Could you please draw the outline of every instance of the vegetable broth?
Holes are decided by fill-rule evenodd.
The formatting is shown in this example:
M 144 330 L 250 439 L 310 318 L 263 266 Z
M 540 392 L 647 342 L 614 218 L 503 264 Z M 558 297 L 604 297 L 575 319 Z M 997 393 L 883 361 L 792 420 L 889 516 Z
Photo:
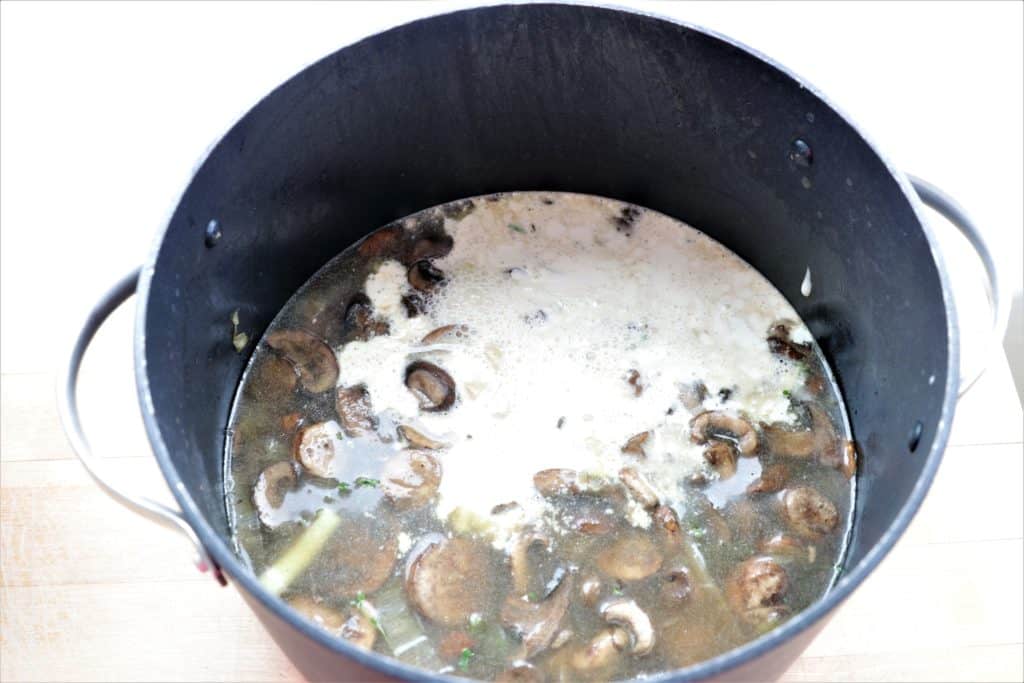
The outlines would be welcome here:
M 606 680 L 670 670 L 714 656 L 773 629 L 825 593 L 839 571 L 854 497 L 856 457 L 839 395 L 817 346 L 791 306 L 764 278 L 728 250 L 693 228 L 655 212 L 608 199 L 574 194 L 522 192 L 476 198 L 436 207 L 384 227 L 333 259 L 290 299 L 257 346 L 236 396 L 226 454 L 226 500 L 237 550 L 267 586 L 330 633 L 423 668 L 488 680 Z

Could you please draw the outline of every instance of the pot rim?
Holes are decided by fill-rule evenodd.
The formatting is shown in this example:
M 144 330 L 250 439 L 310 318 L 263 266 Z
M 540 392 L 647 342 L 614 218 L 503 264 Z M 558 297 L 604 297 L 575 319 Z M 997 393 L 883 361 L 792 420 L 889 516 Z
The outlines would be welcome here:
M 609 4 L 544 2 L 539 6 L 574 6 L 584 10 L 622 13 L 667 22 L 724 43 L 772 68 L 814 96 L 852 129 L 883 164 L 909 203 L 927 241 L 939 277 L 946 316 L 948 348 L 946 378 L 938 424 L 921 473 L 903 506 L 882 536 L 856 566 L 846 572 L 824 596 L 769 633 L 715 657 L 645 678 L 652 683 L 690 681 L 708 678 L 757 659 L 820 621 L 852 593 L 886 556 L 909 525 L 931 485 L 947 445 L 959 390 L 959 330 L 949 281 L 940 248 L 925 217 L 923 207 L 907 176 L 894 166 L 852 119 L 819 89 L 773 59 L 739 41 L 705 27 L 646 11 Z M 192 182 L 184 188 L 163 229 L 158 233 L 139 276 L 135 328 L 134 359 L 137 391 L 147 435 L 160 468 L 189 525 L 224 572 L 275 615 L 323 647 L 339 653 L 364 666 L 392 676 L 413 680 L 453 681 L 462 679 L 413 667 L 385 655 L 368 652 L 331 635 L 302 618 L 279 597 L 269 593 L 235 555 L 228 542 L 206 521 L 174 466 L 157 424 L 147 373 L 145 329 L 150 289 L 160 250 L 172 215 Z M 414 24 L 456 14 L 511 8 L 510 4 L 490 4 L 422 17 L 367 36 L 330 54 Z M 219 143 L 219 139 L 194 167 L 193 178 Z M 326 56 L 302 70 L 330 57 Z M 256 104 L 239 119 L 243 119 Z

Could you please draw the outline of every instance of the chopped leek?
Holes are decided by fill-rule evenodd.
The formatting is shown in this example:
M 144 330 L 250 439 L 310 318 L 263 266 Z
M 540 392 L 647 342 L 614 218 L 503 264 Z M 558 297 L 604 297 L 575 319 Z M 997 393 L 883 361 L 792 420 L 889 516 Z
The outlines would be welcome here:
M 320 552 L 341 521 L 340 517 L 333 511 L 326 509 L 321 509 L 311 525 L 302 532 L 292 545 L 269 567 L 261 574 L 259 581 L 271 593 L 278 595 L 288 588 L 294 580 L 304 572 Z

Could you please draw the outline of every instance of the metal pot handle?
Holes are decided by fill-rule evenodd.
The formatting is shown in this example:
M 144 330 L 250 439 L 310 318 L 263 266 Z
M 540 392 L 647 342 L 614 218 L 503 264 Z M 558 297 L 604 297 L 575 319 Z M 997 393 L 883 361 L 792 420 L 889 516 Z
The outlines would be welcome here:
M 139 274 L 138 268 L 124 277 L 97 302 L 88 315 L 72 348 L 62 375 L 58 378 L 57 393 L 58 410 L 65 431 L 73 450 L 88 473 L 101 489 L 117 502 L 140 515 L 178 532 L 187 538 L 196 551 L 195 564 L 201 572 L 210 571 L 215 579 L 222 585 L 226 585 L 226 580 L 220 568 L 201 543 L 194 531 L 179 511 L 146 497 L 131 495 L 120 490 L 101 475 L 95 466 L 96 462 L 80 424 L 76 393 L 79 373 L 83 357 L 95 334 L 113 311 L 135 293 Z
M 1006 331 L 1009 314 L 1009 300 L 1001 290 L 996 264 L 991 251 L 978 228 L 958 202 L 937 187 L 926 181 L 912 175 L 908 175 L 914 189 L 923 203 L 939 213 L 955 226 L 969 242 L 984 266 L 987 277 L 987 292 L 993 320 L 990 343 L 999 348 Z M 987 368 L 987 362 L 973 376 L 962 380 L 958 395 L 962 397 L 977 381 L 984 373 Z

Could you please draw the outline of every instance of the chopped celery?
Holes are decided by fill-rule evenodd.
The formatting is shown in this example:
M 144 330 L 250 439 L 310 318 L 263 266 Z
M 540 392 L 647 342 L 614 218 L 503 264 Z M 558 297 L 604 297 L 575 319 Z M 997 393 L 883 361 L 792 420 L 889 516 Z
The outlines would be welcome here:
M 437 671 L 443 666 L 431 643 L 414 614 L 410 612 L 404 593 L 401 581 L 392 581 L 373 596 L 376 607 L 375 623 L 392 653 L 399 660 L 428 670 Z
M 322 509 L 308 528 L 303 531 L 291 546 L 269 567 L 261 574 L 259 581 L 269 591 L 277 596 L 288 588 L 295 579 L 303 573 L 320 552 L 341 521 L 340 517 L 332 510 Z

